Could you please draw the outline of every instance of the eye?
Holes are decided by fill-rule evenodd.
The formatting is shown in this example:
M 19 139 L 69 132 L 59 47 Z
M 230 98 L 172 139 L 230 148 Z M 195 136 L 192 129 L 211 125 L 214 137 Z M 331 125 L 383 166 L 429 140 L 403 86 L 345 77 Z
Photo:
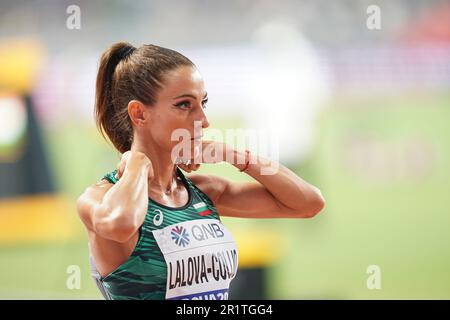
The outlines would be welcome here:
M 206 100 L 203 100 L 202 105 L 204 109 L 206 109 L 208 101 L 208 99 L 204 99 Z
M 190 105 L 190 102 L 188 101 L 184 101 L 182 102 L 181 102 L 177 104 L 174 105 L 178 107 L 181 109 L 189 109 Z

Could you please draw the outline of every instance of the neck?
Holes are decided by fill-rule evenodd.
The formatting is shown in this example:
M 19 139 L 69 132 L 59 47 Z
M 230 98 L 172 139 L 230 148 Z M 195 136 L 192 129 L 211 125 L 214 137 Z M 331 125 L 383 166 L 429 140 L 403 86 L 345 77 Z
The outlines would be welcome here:
M 164 151 L 157 147 L 156 143 L 145 143 L 136 135 L 133 140 L 131 151 L 138 151 L 144 153 L 151 161 L 154 174 L 153 178 L 148 180 L 149 189 L 164 193 L 172 192 L 177 186 L 176 179 L 176 165 L 172 162 L 170 153 Z

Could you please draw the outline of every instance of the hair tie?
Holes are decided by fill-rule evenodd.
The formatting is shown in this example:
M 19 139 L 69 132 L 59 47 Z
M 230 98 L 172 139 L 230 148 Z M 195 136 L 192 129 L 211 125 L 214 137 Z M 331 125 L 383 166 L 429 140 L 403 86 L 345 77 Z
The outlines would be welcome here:
M 136 48 L 132 46 L 127 46 L 123 48 L 122 48 L 119 54 L 120 60 L 122 60 L 126 58 L 133 53 Z

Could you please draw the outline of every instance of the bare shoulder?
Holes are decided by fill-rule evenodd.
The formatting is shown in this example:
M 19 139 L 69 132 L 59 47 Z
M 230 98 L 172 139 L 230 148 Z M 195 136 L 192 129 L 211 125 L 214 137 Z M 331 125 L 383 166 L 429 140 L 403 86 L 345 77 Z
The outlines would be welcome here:
M 226 188 L 230 181 L 222 177 L 217 176 L 208 174 L 190 174 L 186 176 L 192 181 L 194 185 L 207 195 L 214 203 L 217 200 Z

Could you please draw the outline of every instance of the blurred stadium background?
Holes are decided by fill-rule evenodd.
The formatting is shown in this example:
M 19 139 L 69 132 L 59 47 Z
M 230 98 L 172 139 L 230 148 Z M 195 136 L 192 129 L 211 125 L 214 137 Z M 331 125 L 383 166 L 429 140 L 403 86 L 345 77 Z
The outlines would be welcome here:
M 210 99 L 208 110 L 212 126 L 220 129 L 237 128 L 276 129 L 280 138 L 280 161 L 321 189 L 327 201 L 326 209 L 312 220 L 263 220 L 223 219 L 236 236 L 240 250 L 241 279 L 232 288 L 232 297 L 287 299 L 450 299 L 450 210 L 447 201 L 450 185 L 450 2 L 425 0 L 365 1 L 348 0 L 342 1 L 200 1 L 1 1 L 0 15 L 0 299 L 101 299 L 100 294 L 90 278 L 86 234 L 75 212 L 75 200 L 84 189 L 114 168 L 120 156 L 99 135 L 93 121 L 94 82 L 100 54 L 115 41 L 128 41 L 136 46 L 152 43 L 178 50 L 193 60 L 204 77 Z M 228 165 L 202 166 L 201 171 L 223 175 L 238 180 L 247 178 Z M 380 266 L 381 289 L 369 290 L 366 284 L 370 265 Z M 380 7 L 381 29 L 370 30 L 366 24 L 370 4 Z M 67 288 L 68 266 L 79 266 L 81 273 L 81 289 Z M 73 15 L 70 4 L 80 7 L 80 29 L 67 27 Z M 252 276 L 263 281 L 245 285 Z

